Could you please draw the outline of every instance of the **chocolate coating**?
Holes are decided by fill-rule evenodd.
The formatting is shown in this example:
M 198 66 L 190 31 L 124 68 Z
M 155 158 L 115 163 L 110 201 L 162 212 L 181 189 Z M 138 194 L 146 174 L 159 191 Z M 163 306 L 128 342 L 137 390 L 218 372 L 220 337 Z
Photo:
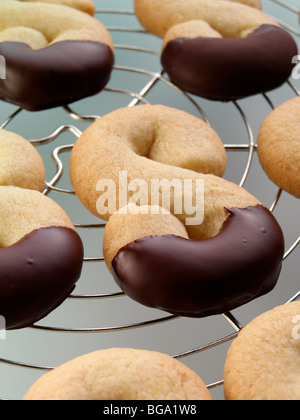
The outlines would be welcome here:
M 8 42 L 0 43 L 0 53 L 6 60 L 6 79 L 0 81 L 0 98 L 31 111 L 36 111 L 69 104 L 80 99 L 99 93 L 109 81 L 114 62 L 114 55 L 109 46 L 97 42 L 85 41 L 62 41 L 42 49 L 34 50 L 24 43 Z
M 225 222 L 220 233 L 213 238 L 202 241 L 192 241 L 172 235 L 142 238 L 122 248 L 112 262 L 113 274 L 117 283 L 128 296 L 140 303 L 147 306 L 157 308 L 176 315 L 191 317 L 203 317 L 225 313 L 271 291 L 277 283 L 280 274 L 284 252 L 284 238 L 281 228 L 269 210 L 260 205 L 243 209 L 235 208 L 228 210 L 229 216 Z
M 198 37 L 193 39 L 181 38 L 175 39 L 167 43 L 162 53 L 162 63 L 172 82 L 184 91 L 212 100 L 229 101 L 272 90 L 282 85 L 290 76 L 294 66 L 291 59 L 298 54 L 297 45 L 289 33 L 282 29 L 271 25 L 263 25 L 247 37 L 242 39 L 224 38 L 212 38 Z
M 50 227 L 36 230 L 26 236 L 19 242 L 8 248 L 0 249 L 0 315 L 5 317 L 7 330 L 24 328 L 30 326 L 46 316 L 55 309 L 67 298 L 74 288 L 81 274 L 83 259 L 83 246 L 79 235 L 71 229 L 58 227 Z

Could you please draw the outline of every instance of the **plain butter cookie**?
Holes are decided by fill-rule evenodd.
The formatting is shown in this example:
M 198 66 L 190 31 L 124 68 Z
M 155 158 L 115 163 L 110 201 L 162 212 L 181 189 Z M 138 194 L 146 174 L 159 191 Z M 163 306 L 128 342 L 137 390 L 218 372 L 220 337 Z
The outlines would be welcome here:
M 241 331 L 238 337 L 231 346 L 228 353 L 225 366 L 225 396 L 227 400 L 296 400 L 300 400 L 299 356 L 300 350 L 300 301 L 277 307 L 259 316 Z
M 97 351 L 77 358 L 53 370 L 40 378 L 25 395 L 24 400 L 212 400 L 210 393 L 201 379 L 191 370 L 180 362 L 165 354 L 144 350 L 115 348 Z
M 263 168 L 268 176 L 277 186 L 300 199 L 300 98 L 297 97 L 286 102 L 273 111 L 264 122 L 259 132 L 258 139 L 258 155 Z
M 40 155 L 30 142 L 18 135 L 14 133 L 1 129 L 0 132 L 0 186 L 16 186 L 22 188 L 36 190 L 41 192 L 44 185 L 46 172 L 44 163 Z

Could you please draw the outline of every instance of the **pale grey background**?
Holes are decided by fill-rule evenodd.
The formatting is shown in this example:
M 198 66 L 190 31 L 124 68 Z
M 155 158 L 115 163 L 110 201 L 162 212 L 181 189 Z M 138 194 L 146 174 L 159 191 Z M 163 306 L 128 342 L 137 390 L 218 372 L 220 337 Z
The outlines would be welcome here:
M 195 348 L 201 347 L 233 333 L 233 329 L 222 316 L 198 320 L 190 319 L 178 319 L 156 325 L 120 331 L 89 333 L 48 331 L 44 329 L 29 329 L 6 333 L 6 340 L 0 340 L 0 358 L 10 361 L 49 367 L 54 367 L 84 353 L 111 347 L 130 347 L 161 351 L 173 355 Z M 80 300 L 70 299 L 46 319 L 37 324 L 54 328 L 80 329 L 118 326 L 147 321 L 169 315 L 140 306 L 126 297 L 112 299 Z M 117 69 L 122 66 L 157 72 L 161 69 L 158 55 L 120 48 L 120 44 L 146 48 L 159 52 L 162 40 L 144 33 L 110 29 L 116 45 L 116 67 L 108 87 L 139 93 L 152 76 Z M 243 326 L 261 313 L 287 301 L 299 291 L 299 264 L 300 250 L 299 245 L 284 263 L 281 278 L 274 292 L 232 312 Z M 33 113 L 23 111 L 17 115 L 7 127 L 30 140 L 45 137 L 64 124 L 71 124 L 84 131 L 89 122 L 79 122 L 73 119 L 61 108 L 48 111 Z M 226 144 L 248 143 L 248 137 L 244 122 L 236 106 L 229 104 L 216 103 L 192 97 L 204 110 L 213 126 Z M 29 387 L 44 371 L 16 366 L 3 362 L 0 366 L 0 397 L 4 399 L 20 400 Z M 197 372 L 208 385 L 221 380 L 229 342 L 180 360 Z M 75 293 L 80 294 L 111 293 L 119 291 L 102 261 L 84 264 L 83 273 Z M 72 105 L 72 109 L 79 113 L 100 116 L 130 103 L 133 98 L 123 93 L 106 91 L 101 94 Z M 289 249 L 299 236 L 299 201 L 284 192 L 274 213 L 283 228 L 286 239 L 286 248 Z M 255 154 L 245 187 L 268 207 L 272 205 L 278 190 L 268 179 L 262 170 Z M 159 82 L 145 97 L 152 104 L 162 103 L 200 115 L 190 100 L 163 82 Z M 255 139 L 261 124 L 271 109 L 264 97 L 260 95 L 238 102 L 247 117 Z M 50 193 L 51 197 L 61 204 L 75 224 L 100 222 L 89 214 L 73 195 Z M 77 137 L 67 132 L 60 135 L 51 143 L 37 147 L 47 165 L 47 181 L 51 179 L 56 170 L 51 154 L 52 150 L 60 145 L 73 144 Z M 85 245 L 85 257 L 101 257 L 103 229 L 78 229 Z M 241 180 L 248 157 L 247 152 L 228 152 L 229 163 L 225 178 L 237 183 Z M 110 28 L 116 27 L 142 29 L 135 17 L 123 14 L 97 14 L 97 18 Z M 296 14 L 269 0 L 264 0 L 264 10 L 299 30 Z M 99 9 L 133 10 L 133 0 L 95 0 Z M 287 85 L 268 95 L 276 106 L 295 95 L 292 89 Z M 68 175 L 69 152 L 61 155 L 65 169 L 62 179 L 57 185 L 61 188 L 71 188 Z M 4 122 L 17 108 L 5 103 L 0 103 L 0 123 Z M 213 397 L 218 400 L 223 400 L 223 386 L 211 389 Z M 298 6 L 298 1 L 289 0 L 289 5 Z M 292 81 L 299 86 L 298 81 Z

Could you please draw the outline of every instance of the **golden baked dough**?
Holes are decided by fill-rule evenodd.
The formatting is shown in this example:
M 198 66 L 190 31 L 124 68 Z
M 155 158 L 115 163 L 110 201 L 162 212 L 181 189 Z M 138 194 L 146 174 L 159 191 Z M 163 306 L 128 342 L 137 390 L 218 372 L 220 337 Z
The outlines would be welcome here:
M 211 237 L 217 234 L 227 217 L 223 208 L 255 206 L 260 202 L 243 189 L 232 183 L 221 178 L 225 170 L 227 160 L 224 147 L 217 133 L 200 119 L 185 112 L 160 105 L 143 105 L 135 107 L 119 109 L 103 117 L 87 129 L 76 143 L 71 154 L 70 165 L 70 175 L 72 184 L 78 197 L 90 212 L 107 221 L 112 214 L 108 211 L 105 215 L 96 204 L 101 194 L 96 188 L 99 181 L 109 179 L 116 185 L 116 211 L 125 204 L 119 203 L 119 182 L 120 172 L 126 171 L 128 183 L 137 178 L 141 178 L 148 183 L 150 193 L 152 179 L 167 180 L 171 182 L 175 179 L 183 181 L 187 179 L 192 181 L 194 188 L 197 180 L 203 180 L 205 184 L 205 221 L 200 225 L 187 227 L 190 238 L 199 240 Z M 184 213 L 175 215 L 184 223 L 188 215 Z M 177 198 L 171 193 L 171 202 L 175 203 Z M 149 196 L 148 205 L 157 204 L 151 202 L 151 196 Z M 111 197 L 112 203 L 115 197 Z
M 228 353 L 225 366 L 225 396 L 227 400 L 262 400 L 266 401 L 279 400 L 300 400 L 300 377 L 299 364 L 300 342 L 300 301 L 277 307 L 259 316 L 243 329 L 231 346 Z
M 178 0 L 135 0 L 135 12 L 142 25 L 150 32 L 162 38 L 166 35 L 167 31 L 175 25 L 187 22 L 193 20 L 199 20 L 207 22 L 212 28 L 224 37 L 241 38 L 245 37 L 263 24 L 269 24 L 278 26 L 277 22 L 261 11 L 256 9 L 234 1 L 230 2 L 222 0 L 188 0 L 184 1 Z M 199 32 L 198 36 L 202 36 Z
M 39 2 L 27 2 L 12 0 L 1 0 L 0 5 L 0 36 L 1 42 L 6 40 L 5 36 L 1 36 L 1 32 L 5 30 L 6 37 L 10 31 L 14 32 L 18 27 L 22 27 L 26 35 L 28 29 L 28 37 L 27 44 L 31 46 L 30 37 L 35 33 L 47 41 L 47 45 L 51 45 L 63 41 L 69 41 L 73 40 L 80 41 L 91 41 L 103 43 L 107 45 L 113 50 L 114 48 L 112 39 L 109 33 L 100 21 L 87 14 L 83 14 L 81 11 L 77 10 L 57 4 L 46 4 Z M 9 41 L 19 42 L 23 42 L 24 38 L 20 39 L 16 36 L 9 39 Z M 45 44 L 37 45 L 32 45 L 33 49 L 44 48 Z
M 240 3 L 245 5 L 259 9 L 263 8 L 262 7 L 262 5 L 261 0 L 228 0 L 226 1 L 231 1 Z
M 10 185 L 33 190 L 42 191 L 45 181 L 45 174 L 46 172 L 43 160 L 37 151 L 30 142 L 14 133 L 1 129 L 0 132 L 0 186 L 6 186 Z
M 263 168 L 268 176 L 277 186 L 300 199 L 300 98 L 297 97 L 286 102 L 273 111 L 266 119 L 262 125 L 258 135 L 258 155 Z
M 53 370 L 40 378 L 29 390 L 23 398 L 25 400 L 160 400 L 213 400 L 203 381 L 195 373 L 180 362 L 165 354 L 144 350 L 114 348 L 112 349 L 102 350 L 81 356 Z
M 54 201 L 39 192 L 11 186 L 0 186 L 0 248 L 6 248 L 13 245 L 30 233 L 35 230 L 52 226 L 61 227 L 65 227 L 74 230 L 74 227 L 65 211 Z
M 95 11 L 95 5 L 93 1 L 91 0 L 19 0 L 17 1 L 32 2 L 36 2 L 54 4 L 58 4 L 68 6 L 83 11 L 92 15 L 94 15 Z

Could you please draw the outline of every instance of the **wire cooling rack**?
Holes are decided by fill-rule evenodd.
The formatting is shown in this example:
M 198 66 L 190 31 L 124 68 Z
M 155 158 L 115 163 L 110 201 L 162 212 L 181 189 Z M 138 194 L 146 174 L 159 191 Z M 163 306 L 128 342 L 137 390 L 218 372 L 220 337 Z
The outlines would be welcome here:
M 191 366 L 205 380 L 215 399 L 223 399 L 221 367 L 216 373 L 213 368 L 216 360 L 220 360 L 220 366 L 224 365 L 227 347 L 247 322 L 267 309 L 300 298 L 299 283 L 296 278 L 270 297 L 253 304 L 248 312 L 228 313 L 216 318 L 203 320 L 183 319 L 179 317 L 142 308 L 131 301 L 113 285 L 110 277 L 107 273 L 101 251 L 101 237 L 106 224 L 90 216 L 80 205 L 68 180 L 68 158 L 74 144 L 85 128 L 104 114 L 123 106 L 133 106 L 158 102 L 183 108 L 197 115 L 210 125 L 217 128 L 225 109 L 232 115 L 237 126 L 235 141 L 225 141 L 226 150 L 231 157 L 227 176 L 245 188 L 253 185 L 252 172 L 260 171 L 256 158 L 256 132 L 264 117 L 281 102 L 300 93 L 295 80 L 289 80 L 284 87 L 273 93 L 229 104 L 214 104 L 182 92 L 170 82 L 161 68 L 159 59 L 160 41 L 145 32 L 136 21 L 132 7 L 127 10 L 119 10 L 119 1 L 110 0 L 109 6 L 117 9 L 98 8 L 96 16 L 106 25 L 115 40 L 116 62 L 111 82 L 99 96 L 62 109 L 34 114 L 29 114 L 20 108 L 11 110 L 11 105 L 4 105 L 1 109 L 2 128 L 19 131 L 41 151 L 47 165 L 48 176 L 43 193 L 56 199 L 68 212 L 84 242 L 86 250 L 83 274 L 77 289 L 57 311 L 44 320 L 30 328 L 20 331 L 6 333 L 5 341 L 0 339 L 1 383 L 0 391 L 3 399 L 19 399 L 39 376 L 80 354 L 109 346 L 147 348 L 165 352 Z M 291 258 L 299 252 L 300 237 L 295 215 L 299 214 L 299 203 L 269 183 L 261 172 L 258 181 L 264 185 L 257 191 L 269 204 L 269 209 L 280 217 L 281 207 L 289 206 L 293 226 L 287 225 L 288 244 L 284 258 L 284 266 L 289 266 Z M 299 12 L 297 7 L 280 0 L 266 0 L 264 5 L 285 28 L 292 33 L 297 41 L 300 36 L 298 25 Z M 49 130 L 47 135 L 32 136 L 32 126 L 38 127 L 37 131 Z M 232 134 L 226 131 L 232 124 L 225 121 L 224 138 L 231 138 Z M 289 277 L 297 276 L 295 261 L 289 272 Z M 287 218 L 286 207 L 283 220 Z M 105 328 L 106 321 L 112 325 Z M 236 170 L 231 170 L 231 161 Z M 212 356 L 215 349 L 221 350 Z M 102 338 L 112 335 L 113 339 Z M 55 169 L 50 165 L 53 160 Z M 288 15 L 291 19 L 282 19 Z M 9 116 L 2 119 L 4 113 Z

